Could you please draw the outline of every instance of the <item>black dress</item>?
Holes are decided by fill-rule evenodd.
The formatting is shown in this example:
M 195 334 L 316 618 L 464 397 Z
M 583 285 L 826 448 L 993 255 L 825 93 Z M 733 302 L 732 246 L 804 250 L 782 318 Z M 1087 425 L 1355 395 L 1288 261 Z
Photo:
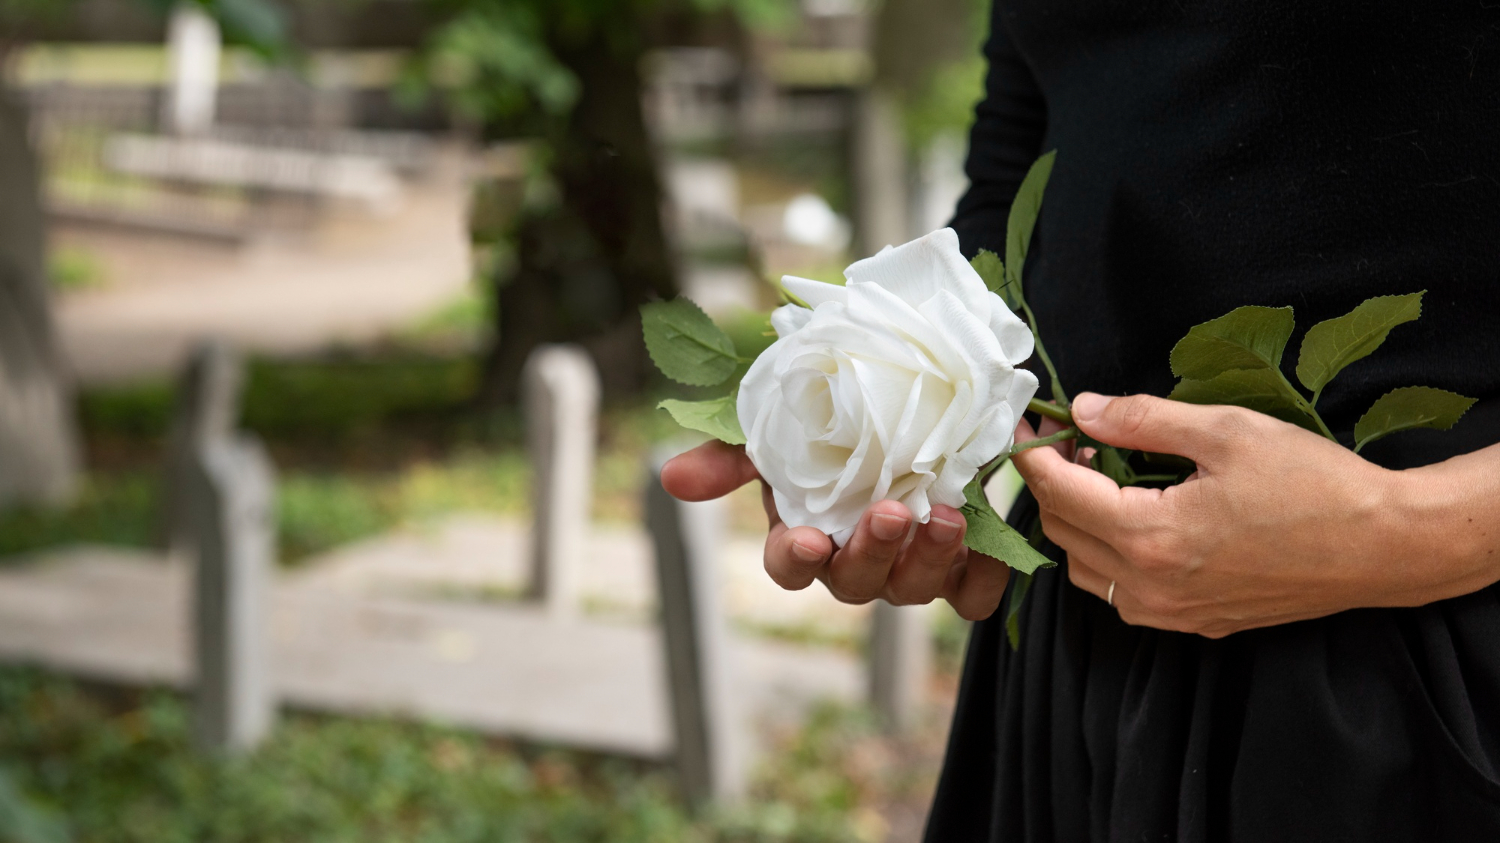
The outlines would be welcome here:
M 1427 464 L 1500 440 L 1500 0 L 998 0 L 986 51 L 991 69 L 973 133 L 968 169 L 973 184 L 954 221 L 965 248 L 1002 251 L 1007 208 L 1026 166 L 1043 150 L 1059 153 L 1028 267 L 1027 296 L 1069 391 L 1167 394 L 1169 349 L 1191 326 L 1243 304 L 1294 305 L 1299 329 L 1347 311 L 1368 296 L 1426 290 L 1424 315 L 1327 387 L 1319 411 L 1346 438 L 1360 412 L 1389 388 L 1424 383 L 1476 396 L 1480 403 L 1451 431 L 1401 433 L 1365 450 L 1370 459 L 1393 468 Z M 1105 603 L 1071 586 L 1062 567 L 1040 573 L 1022 611 L 1022 645 L 1012 653 L 998 613 L 972 632 L 948 756 L 927 831 L 928 843 L 983 841 L 1500 841 L 1500 587 L 1414 609 L 1358 611 L 1213 639 L 1125 626 Z M 1035 503 L 1023 497 L 1010 517 L 1023 529 L 1035 520 Z

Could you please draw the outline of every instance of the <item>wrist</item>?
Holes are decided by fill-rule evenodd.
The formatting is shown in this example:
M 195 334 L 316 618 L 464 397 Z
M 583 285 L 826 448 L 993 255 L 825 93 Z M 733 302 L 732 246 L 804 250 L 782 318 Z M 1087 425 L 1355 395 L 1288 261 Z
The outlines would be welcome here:
M 1455 460 L 1431 466 L 1387 472 L 1386 515 L 1382 531 L 1390 552 L 1380 554 L 1394 580 L 1388 606 L 1416 606 L 1467 594 L 1500 580 L 1500 555 L 1495 554 L 1496 538 L 1491 520 L 1484 517 L 1463 466 Z

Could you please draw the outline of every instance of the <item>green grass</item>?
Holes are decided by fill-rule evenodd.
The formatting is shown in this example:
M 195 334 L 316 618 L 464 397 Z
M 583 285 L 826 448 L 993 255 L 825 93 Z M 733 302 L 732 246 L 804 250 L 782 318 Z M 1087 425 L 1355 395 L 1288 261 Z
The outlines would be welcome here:
M 831 706 L 817 712 L 806 727 L 777 741 L 755 779 L 751 800 L 737 808 L 694 818 L 679 806 L 670 770 L 653 764 L 512 744 L 452 728 L 386 719 L 356 719 L 298 714 L 284 716 L 269 741 L 251 757 L 224 761 L 192 752 L 189 709 L 182 697 L 162 691 L 89 690 L 70 680 L 29 668 L 0 667 L 0 754 L 13 787 L 35 810 L 61 818 L 67 839 L 85 843 L 240 843 L 286 841 L 542 843 L 660 841 L 691 843 L 856 843 L 881 839 L 887 826 L 880 813 L 890 804 L 921 806 L 931 791 L 930 771 L 913 779 L 877 737 L 867 714 Z M 0 826 L 0 839 L 9 839 L 13 830 Z

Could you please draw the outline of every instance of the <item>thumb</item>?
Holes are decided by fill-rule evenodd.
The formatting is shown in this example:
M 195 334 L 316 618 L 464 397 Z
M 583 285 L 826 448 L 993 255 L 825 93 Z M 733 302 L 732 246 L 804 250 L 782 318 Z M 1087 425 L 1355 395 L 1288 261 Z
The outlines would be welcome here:
M 1242 428 L 1233 417 L 1239 408 L 1190 404 L 1146 395 L 1112 397 L 1082 392 L 1071 405 L 1074 421 L 1083 433 L 1106 444 L 1122 448 L 1180 455 L 1196 461 L 1212 460 L 1226 453 L 1233 445 L 1234 432 Z

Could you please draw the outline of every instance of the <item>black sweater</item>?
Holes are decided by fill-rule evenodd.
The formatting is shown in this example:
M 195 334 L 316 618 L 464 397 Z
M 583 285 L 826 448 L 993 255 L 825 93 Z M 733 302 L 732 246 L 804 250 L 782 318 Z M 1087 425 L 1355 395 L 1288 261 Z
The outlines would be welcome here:
M 989 46 L 988 95 L 978 109 L 968 166 L 972 186 L 954 221 L 966 249 L 1003 249 L 1006 213 L 1020 177 L 1040 151 L 1059 151 L 1028 271 L 1028 292 L 1042 333 L 1068 391 L 1167 393 L 1172 386 L 1167 352 L 1189 327 L 1245 304 L 1295 306 L 1298 329 L 1287 355 L 1289 373 L 1301 331 L 1376 295 L 1428 290 L 1422 319 L 1394 330 L 1385 348 L 1351 367 L 1325 391 L 1319 408 L 1334 430 L 1345 436 L 1373 400 L 1393 387 L 1431 384 L 1481 399 L 1476 411 L 1451 432 L 1408 432 L 1371 447 L 1368 455 L 1379 463 L 1409 465 L 1467 452 L 1500 439 L 1500 211 L 1500 1 L 1472 0 L 999 0 Z
M 1300 332 L 1375 295 L 1428 290 L 1422 319 L 1395 329 L 1386 345 L 1332 382 L 1319 405 L 1331 427 L 1346 437 L 1359 413 L 1388 388 L 1425 383 L 1475 396 L 1480 402 L 1453 430 L 1397 433 L 1365 451 L 1391 467 L 1426 463 L 1500 440 L 1500 0 L 996 0 L 986 98 L 978 109 L 968 168 L 972 183 L 954 222 L 966 249 L 1003 249 L 1006 213 L 1021 176 L 1038 153 L 1055 148 L 1059 155 L 1027 269 L 1027 294 L 1067 389 L 1165 395 L 1171 386 L 1167 352 L 1190 326 L 1245 304 L 1293 305 Z M 948 756 L 927 833 L 929 843 L 1079 841 L 1500 841 L 1500 587 L 1414 609 L 1368 609 L 1233 635 L 1221 640 L 1126 626 L 1104 602 L 1069 585 L 1065 563 L 1038 573 L 1022 610 L 1020 650 L 1006 644 L 1002 609 L 971 636 Z M 1036 524 L 1035 502 L 1023 496 L 1010 518 L 1024 532 Z

